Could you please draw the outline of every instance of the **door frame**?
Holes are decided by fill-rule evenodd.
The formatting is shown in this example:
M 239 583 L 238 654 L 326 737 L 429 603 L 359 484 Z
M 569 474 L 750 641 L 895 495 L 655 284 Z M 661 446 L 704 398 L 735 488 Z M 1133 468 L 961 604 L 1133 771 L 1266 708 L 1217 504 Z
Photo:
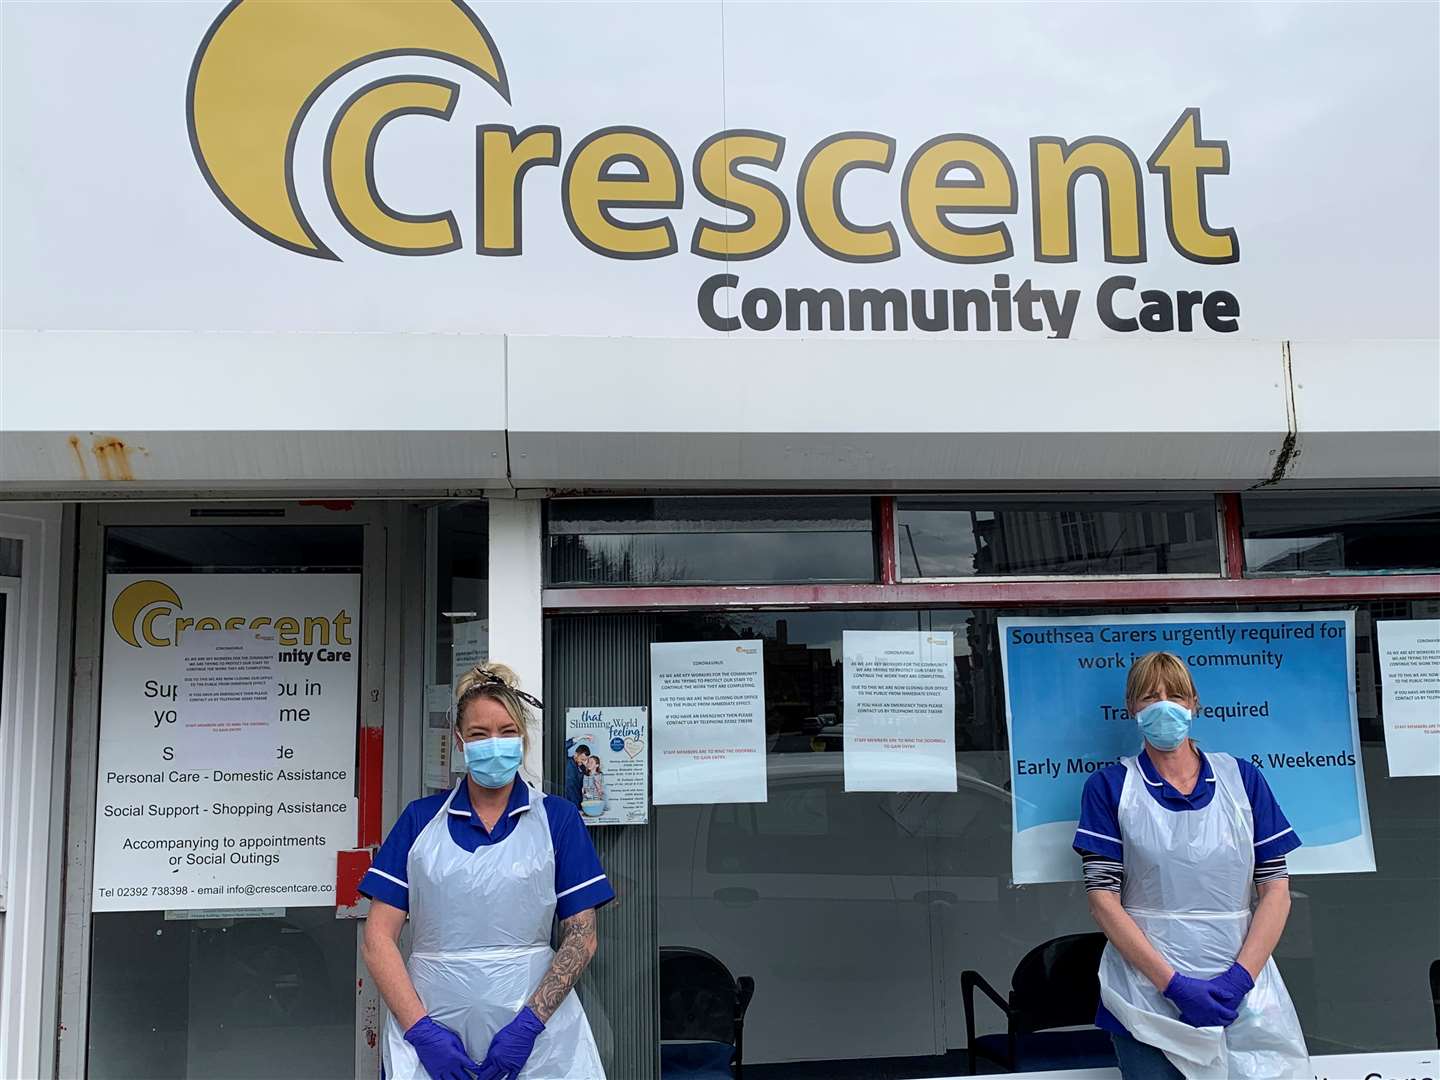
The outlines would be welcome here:
M 258 501 L 95 504 L 80 507 L 75 602 L 72 711 L 67 774 L 69 787 L 65 810 L 66 840 L 56 1064 L 59 1077 L 82 1077 L 87 1071 L 94 829 L 105 589 L 104 546 L 106 529 L 117 526 L 322 525 L 362 526 L 361 611 L 361 651 L 357 739 L 361 752 L 361 771 L 378 770 L 380 807 L 370 806 L 374 785 L 356 777 L 361 801 L 357 811 L 357 846 L 378 842 L 367 837 L 367 821 L 393 820 L 398 812 L 401 723 L 409 647 L 401 620 L 390 616 L 405 610 L 405 530 L 400 528 L 408 507 L 401 502 L 336 500 Z M 383 1005 L 372 980 L 364 977 L 360 950 L 364 921 L 357 917 L 354 1076 L 379 1076 L 379 1031 Z M 365 730 L 382 732 L 383 756 L 365 757 Z M 386 679 L 387 656 L 393 658 L 394 677 Z
M 60 878 L 56 833 L 60 803 L 53 774 L 61 751 L 56 718 L 63 710 L 63 685 L 56 675 L 67 664 L 68 633 L 62 614 L 67 584 L 64 558 L 74 518 L 59 502 L 0 502 L 0 536 L 22 542 L 20 577 L 1 579 L 8 595 L 4 653 L 5 724 L 0 725 L 0 772 L 10 783 L 0 782 L 0 828 L 6 835 L 0 846 L 0 1005 L 0 1076 L 50 1076 L 52 1065 L 53 993 L 55 970 L 52 946 L 59 918 L 54 899 Z

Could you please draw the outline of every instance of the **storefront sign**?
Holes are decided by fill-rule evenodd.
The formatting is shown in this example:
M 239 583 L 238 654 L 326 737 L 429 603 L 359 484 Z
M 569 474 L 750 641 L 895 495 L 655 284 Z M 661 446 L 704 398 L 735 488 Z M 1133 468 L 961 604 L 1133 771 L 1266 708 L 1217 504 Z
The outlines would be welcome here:
M 21 329 L 314 330 L 676 336 L 893 336 L 953 340 L 1145 337 L 1350 338 L 1433 337 L 1434 261 L 1413 258 L 1412 237 L 1434 235 L 1437 216 L 1424 171 L 1406 167 L 1435 153 L 1434 6 L 1394 5 L 1378 20 L 1361 4 L 1217 9 L 1180 5 L 1029 8 L 1003 4 L 750 4 L 720 5 L 218 0 L 175 5 L 116 0 L 77 23 L 68 4 L 6 4 L 4 32 L 19 63 L 7 65 L 5 90 L 26 101 L 4 130 L 8 205 L 46 225 L 7 239 L 7 255 L 29 271 L 7 284 L 7 325 Z M 1338 211 L 1360 198 L 1404 216 L 1386 227 L 1358 228 Z M 67 72 L 67 94 L 23 93 L 58 69 Z M 1357 298 L 1370 281 L 1385 281 L 1384 300 Z M 1346 162 L 1371 162 L 1361 189 Z M 1337 66 L 1351 73 L 1342 94 L 1334 91 Z
M 231 574 L 155 576 L 121 574 L 107 577 L 92 906 L 94 911 L 219 909 L 319 906 L 334 903 L 336 851 L 354 847 L 356 836 L 355 761 L 359 659 L 360 578 L 355 574 Z
M 1383 714 L 1389 772 L 1391 776 L 1440 776 L 1440 619 L 1376 621 L 1381 671 Z
M 844 757 L 845 791 L 952 792 L 957 790 L 954 723 L 954 664 L 952 631 L 848 631 L 843 631 Z
M 568 708 L 566 716 L 566 774 L 574 773 L 574 783 L 567 781 L 565 790 L 578 792 L 578 806 L 587 825 L 643 824 L 648 821 L 649 789 L 649 709 L 642 707 Z
M 1371 872 L 1375 868 L 1354 704 L 1353 612 L 1207 614 L 1000 619 L 1013 801 L 1013 875 L 1017 884 L 1079 879 L 1081 862 L 1071 849 L 1083 785 L 1088 775 L 1141 749 L 1138 729 L 1125 707 L 1125 681 L 1131 662 L 1152 650 L 1173 652 L 1187 663 L 1197 684 L 1201 706 L 1191 733 L 1202 749 L 1227 752 L 1260 768 L 1304 845 L 1287 857 L 1293 873 Z
M 651 644 L 651 690 L 654 721 L 654 804 L 766 802 L 767 798 L 763 642 L 750 640 Z

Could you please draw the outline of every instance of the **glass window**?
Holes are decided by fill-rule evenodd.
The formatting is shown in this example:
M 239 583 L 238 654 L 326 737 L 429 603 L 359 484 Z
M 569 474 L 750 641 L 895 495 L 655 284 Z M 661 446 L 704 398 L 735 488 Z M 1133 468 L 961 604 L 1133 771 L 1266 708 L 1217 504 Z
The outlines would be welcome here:
M 746 640 L 763 642 L 766 684 L 768 799 L 767 803 L 655 807 L 659 945 L 701 948 L 756 984 L 745 1025 L 745 1064 L 776 1080 L 807 1077 L 946 1076 L 965 1074 L 966 1033 L 959 976 L 974 969 L 1005 994 L 1017 963 L 1034 946 L 1065 934 L 1095 932 L 1080 883 L 1011 884 L 1011 807 L 1008 752 L 996 609 L 670 613 L 647 617 L 653 640 Z M 1377 872 L 1293 878 L 1293 911 L 1276 954 L 1314 1055 L 1412 1049 L 1429 1046 L 1434 1027 L 1426 974 L 1440 943 L 1440 777 L 1388 777 L 1372 626 L 1377 618 L 1435 618 L 1440 601 L 1388 601 L 1356 604 L 1357 707 Z M 958 792 L 917 795 L 844 791 L 843 631 L 847 629 L 954 630 Z M 592 643 L 634 616 L 574 616 L 576 631 L 553 639 Z M 1333 609 L 1337 605 L 1289 603 L 1258 608 L 1227 605 L 1109 609 L 1115 612 Z M 1003 1019 L 987 1005 L 976 1005 L 979 1034 L 1003 1031 Z M 1018 614 L 1094 614 L 1101 609 L 1035 609 Z M 584 654 L 560 651 L 554 662 L 584 666 Z
M 0 537 L 0 577 L 19 577 L 21 572 L 23 540 L 12 538 Z
M 350 526 L 288 525 L 271 526 L 198 524 L 193 526 L 157 526 L 111 527 L 106 532 L 105 569 L 107 573 L 156 573 L 361 572 L 361 528 Z
M 1406 492 L 1340 492 L 1318 493 L 1262 492 L 1241 495 L 1246 572 L 1253 575 L 1280 574 L 1370 573 L 1404 571 L 1432 572 L 1440 568 L 1440 491 Z
M 876 580 L 873 506 L 869 497 L 690 497 L 630 499 L 559 499 L 547 503 L 547 583 L 554 586 L 757 583 L 865 582 Z
M 354 1074 L 355 1048 L 356 923 L 336 919 L 333 905 L 262 909 L 248 915 L 225 910 L 222 901 L 211 912 L 151 910 L 93 913 L 91 927 L 88 1074 L 92 1077 L 346 1077 Z M 207 522 L 189 526 L 111 527 L 106 532 L 105 567 L 108 573 L 218 574 L 239 573 L 360 573 L 363 557 L 363 528 L 358 526 L 220 525 Z M 100 716 L 100 735 L 103 740 L 108 717 Z
M 896 498 L 897 549 L 900 573 L 905 579 L 1043 575 L 1052 576 L 1188 574 L 1217 574 L 1220 564 L 1213 499 L 1206 497 L 1043 499 L 1016 497 L 904 497 Z

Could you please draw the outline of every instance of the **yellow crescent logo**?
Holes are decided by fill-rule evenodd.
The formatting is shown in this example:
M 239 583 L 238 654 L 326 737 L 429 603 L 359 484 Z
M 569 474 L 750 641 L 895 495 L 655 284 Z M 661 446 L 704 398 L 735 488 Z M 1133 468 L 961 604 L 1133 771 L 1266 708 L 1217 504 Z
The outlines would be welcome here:
M 458 0 L 233 0 L 212 24 L 197 50 L 187 89 L 187 121 L 192 148 L 203 175 L 220 201 L 249 228 L 286 249 L 324 259 L 339 260 L 318 238 L 299 205 L 293 171 L 295 141 L 307 113 L 323 91 L 344 74 L 372 60 L 403 55 L 426 56 L 450 61 L 484 78 L 509 102 L 508 83 L 498 51 L 480 20 Z M 430 92 L 406 108 L 403 102 L 375 121 L 373 131 L 391 117 L 408 111 L 448 117 L 459 87 L 432 79 L 420 80 Z M 455 231 L 447 215 L 435 215 L 425 221 L 443 234 Z M 372 197 L 365 207 L 389 213 L 393 220 L 406 221 Z M 365 183 L 370 177 L 345 177 L 343 183 Z M 334 205 L 336 178 L 326 177 Z M 429 253 L 440 248 L 431 246 L 413 253 Z
M 112 624 L 118 636 L 129 645 L 138 648 L 142 647 L 136 633 L 141 612 L 152 605 L 159 603 L 173 604 L 176 609 L 184 609 L 180 598 L 174 590 L 164 582 L 153 580 L 142 580 L 127 586 L 116 598 L 112 608 Z

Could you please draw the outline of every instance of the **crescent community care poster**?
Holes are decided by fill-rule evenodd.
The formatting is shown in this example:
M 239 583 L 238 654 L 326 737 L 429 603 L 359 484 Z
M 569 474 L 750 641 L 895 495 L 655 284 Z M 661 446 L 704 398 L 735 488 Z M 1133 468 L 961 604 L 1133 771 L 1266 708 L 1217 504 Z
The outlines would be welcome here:
M 356 744 L 360 642 L 360 577 L 352 574 L 116 574 L 107 578 L 99 742 L 92 907 L 93 911 L 227 909 L 333 905 L 335 897 L 336 852 L 356 843 Z
M 1293 873 L 1336 873 L 1375 870 L 1356 715 L 1353 612 L 1323 612 L 1003 618 L 999 622 L 1011 756 L 1013 878 L 1017 884 L 1079 879 L 1081 862 L 1071 849 L 1084 782 L 1091 773 L 1141 750 L 1139 731 L 1125 707 L 1125 682 L 1131 662 L 1152 651 L 1171 651 L 1187 662 L 1196 682 L 1201 704 L 1191 732 L 1201 749 L 1227 752 L 1259 767 L 1304 845 L 1287 856 Z

